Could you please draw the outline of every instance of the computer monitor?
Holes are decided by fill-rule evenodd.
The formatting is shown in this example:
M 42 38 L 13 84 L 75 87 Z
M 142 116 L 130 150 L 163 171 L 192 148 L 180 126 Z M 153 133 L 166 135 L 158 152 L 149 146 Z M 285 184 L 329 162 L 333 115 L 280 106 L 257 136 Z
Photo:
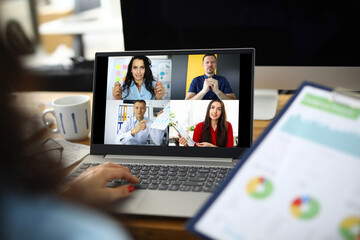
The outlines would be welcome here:
M 348 1 L 344 3 L 321 1 L 245 0 L 232 2 L 211 0 L 203 1 L 165 1 L 157 0 L 149 1 L 143 0 L 137 1 L 121 0 L 125 46 L 125 50 L 152 49 L 182 49 L 203 48 L 252 47 L 256 49 L 255 89 L 280 89 L 291 90 L 296 89 L 303 80 L 308 80 L 332 87 L 341 87 L 360 91 L 360 38 L 358 34 L 360 23 L 357 18 L 360 11 L 360 6 L 356 0 Z

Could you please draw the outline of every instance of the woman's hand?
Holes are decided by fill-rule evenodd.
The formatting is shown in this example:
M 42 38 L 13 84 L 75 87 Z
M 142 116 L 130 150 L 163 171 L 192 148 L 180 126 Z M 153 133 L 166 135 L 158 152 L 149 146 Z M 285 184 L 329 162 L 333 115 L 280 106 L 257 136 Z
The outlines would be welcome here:
M 139 181 L 135 176 L 131 174 L 129 169 L 124 166 L 108 162 L 98 166 L 90 168 L 84 172 L 71 182 L 65 185 L 60 191 L 60 195 L 76 201 L 97 207 L 103 207 L 119 199 L 129 196 L 131 192 L 135 189 L 133 185 L 125 185 L 114 188 L 107 188 L 106 183 L 114 179 L 123 179 L 134 184 Z
M 122 100 L 122 94 L 123 90 L 120 83 L 119 82 L 115 82 L 114 86 L 112 90 L 113 97 L 117 100 Z
M 187 140 L 179 134 L 178 133 L 179 138 L 179 142 L 180 144 L 185 146 L 189 146 Z
M 162 100 L 162 96 L 163 97 L 165 93 L 165 89 L 162 84 L 161 82 L 157 82 L 155 88 L 155 95 L 157 100 Z
M 212 144 L 208 142 L 203 142 L 195 144 L 199 147 L 217 147 L 217 146 Z

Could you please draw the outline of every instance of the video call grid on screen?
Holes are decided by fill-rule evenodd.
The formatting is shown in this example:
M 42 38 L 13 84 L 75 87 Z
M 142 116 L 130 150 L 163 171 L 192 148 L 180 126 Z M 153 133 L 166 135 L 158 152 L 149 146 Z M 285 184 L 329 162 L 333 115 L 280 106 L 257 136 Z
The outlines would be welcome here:
M 156 149 L 175 149 L 181 152 L 187 151 L 178 148 L 189 148 L 188 151 L 200 153 L 195 155 L 201 156 L 204 149 L 187 147 L 181 147 L 178 142 L 178 132 L 185 131 L 191 139 L 194 134 L 194 129 L 197 124 L 204 121 L 207 108 L 211 100 L 184 100 L 191 82 L 195 77 L 205 74 L 202 65 L 203 54 L 215 54 L 217 58 L 216 76 L 225 76 L 237 100 L 223 100 L 228 121 L 232 127 L 232 140 L 234 144 L 230 147 L 221 147 L 221 152 L 233 156 L 237 154 L 237 149 L 250 147 L 252 138 L 252 101 L 254 50 L 245 49 L 223 50 L 216 50 L 157 51 L 137 52 L 107 53 L 98 53 L 95 61 L 94 84 L 94 96 L 96 93 L 96 102 L 94 102 L 94 123 L 97 127 L 93 128 L 92 143 L 96 145 L 113 146 L 114 152 L 133 152 L 145 146 L 146 151 L 152 152 Z M 120 142 L 118 137 L 125 122 L 133 116 L 134 99 L 128 100 L 117 100 L 113 95 L 112 91 L 116 81 L 123 85 L 131 58 L 143 54 L 151 60 L 151 70 L 155 80 L 162 83 L 165 93 L 161 100 L 146 100 L 146 110 L 144 117 L 152 121 L 164 134 L 160 141 L 154 142 L 150 132 L 145 142 L 135 144 L 130 142 Z M 170 117 L 164 117 L 166 111 L 157 118 L 157 114 L 167 106 L 170 107 Z M 99 112 L 104 112 L 101 119 Z M 97 120 L 104 124 L 98 124 Z M 101 125 L 103 130 L 101 136 Z M 210 151 L 214 151 L 206 147 Z

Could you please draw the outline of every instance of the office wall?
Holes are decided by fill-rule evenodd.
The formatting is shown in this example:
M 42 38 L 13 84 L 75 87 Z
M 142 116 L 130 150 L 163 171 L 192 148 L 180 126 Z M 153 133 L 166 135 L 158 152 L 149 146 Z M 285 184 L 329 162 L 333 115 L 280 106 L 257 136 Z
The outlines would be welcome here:
M 177 99 L 181 100 L 185 99 L 186 83 L 187 71 L 188 59 L 188 55 L 173 55 L 171 59 L 172 61 L 172 76 L 171 85 L 172 83 L 171 90 L 171 99 Z
M 240 71 L 239 73 L 240 67 L 240 59 L 238 54 L 218 54 L 218 60 L 217 75 L 224 76 L 228 80 L 233 91 L 237 99 L 239 99 L 239 85 Z

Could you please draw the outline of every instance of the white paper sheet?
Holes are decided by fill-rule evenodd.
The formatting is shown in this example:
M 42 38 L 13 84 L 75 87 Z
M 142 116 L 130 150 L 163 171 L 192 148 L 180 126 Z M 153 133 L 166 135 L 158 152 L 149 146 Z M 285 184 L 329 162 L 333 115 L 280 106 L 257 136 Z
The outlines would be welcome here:
M 187 140 L 187 144 L 192 147 L 197 143 L 191 138 L 191 137 L 188 133 L 187 129 L 185 129 L 183 125 L 177 122 L 173 122 L 173 126 L 178 133 Z
M 151 128 L 162 130 L 165 130 L 169 124 L 170 112 L 170 101 L 164 108 L 162 113 L 156 118 L 150 127 Z
M 360 108 L 351 108 L 347 106 L 359 106 L 360 101 L 353 98 L 342 97 L 341 104 L 329 101 L 332 93 L 328 91 L 309 86 L 306 86 L 282 117 L 252 153 L 230 182 L 197 222 L 194 226 L 194 230 L 214 239 L 255 240 L 270 239 L 359 239 L 360 235 Z
M 60 138 L 55 139 L 64 149 L 62 153 L 62 157 L 61 161 L 62 163 L 62 167 L 65 168 L 80 161 L 88 155 L 90 151 L 90 146 L 82 144 L 74 143 L 65 140 Z

